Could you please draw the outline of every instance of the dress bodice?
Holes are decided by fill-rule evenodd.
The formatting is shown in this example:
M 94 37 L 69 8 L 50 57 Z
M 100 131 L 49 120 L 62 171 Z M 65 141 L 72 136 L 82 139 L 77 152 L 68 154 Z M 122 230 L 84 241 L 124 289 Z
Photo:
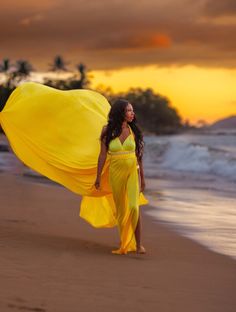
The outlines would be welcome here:
M 112 152 L 129 151 L 135 151 L 136 146 L 135 144 L 134 135 L 130 126 L 128 126 L 130 131 L 130 133 L 126 138 L 122 144 L 119 138 L 120 137 L 117 137 L 111 140 L 109 144 L 109 151 Z

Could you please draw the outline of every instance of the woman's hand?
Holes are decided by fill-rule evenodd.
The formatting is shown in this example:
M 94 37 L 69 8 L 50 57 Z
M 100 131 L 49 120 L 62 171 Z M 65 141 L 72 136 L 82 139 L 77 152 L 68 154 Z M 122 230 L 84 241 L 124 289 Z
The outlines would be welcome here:
M 138 159 L 138 158 L 137 156 L 138 162 L 138 170 L 139 180 L 140 188 L 140 192 L 143 192 L 144 191 L 146 186 L 144 176 L 143 165 L 142 160 Z
M 95 187 L 98 191 L 100 188 L 100 177 L 97 177 L 94 185 L 95 185 Z

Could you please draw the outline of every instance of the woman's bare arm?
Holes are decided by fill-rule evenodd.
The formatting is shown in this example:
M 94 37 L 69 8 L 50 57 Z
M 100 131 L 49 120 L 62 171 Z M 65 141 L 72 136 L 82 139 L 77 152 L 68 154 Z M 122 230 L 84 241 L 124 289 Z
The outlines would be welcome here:
M 104 137 L 102 141 L 101 139 L 101 144 L 100 153 L 98 158 L 97 171 L 97 177 L 95 182 L 95 186 L 98 190 L 100 187 L 100 182 L 102 170 L 104 166 L 106 160 L 107 154 L 107 148 L 105 144 L 105 139 Z M 106 129 L 106 126 L 104 126 L 102 131 L 101 136 L 105 133 Z
M 142 160 L 139 160 L 138 158 L 138 163 L 139 167 L 138 172 L 139 170 L 140 180 L 141 180 L 140 183 L 141 184 L 140 187 L 140 191 L 143 192 L 145 188 L 145 180 L 144 175 L 143 164 Z

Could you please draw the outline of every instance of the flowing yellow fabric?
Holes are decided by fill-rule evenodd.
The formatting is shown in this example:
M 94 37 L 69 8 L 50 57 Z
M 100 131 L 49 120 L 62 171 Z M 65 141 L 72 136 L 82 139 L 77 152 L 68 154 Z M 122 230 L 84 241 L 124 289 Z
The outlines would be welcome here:
M 133 236 L 138 212 L 126 214 L 120 210 L 121 202 L 118 202 L 116 190 L 122 194 L 122 203 L 129 202 L 122 209 L 138 210 L 138 205 L 142 205 L 148 202 L 142 193 L 137 192 L 137 169 L 132 171 L 132 178 L 128 179 L 122 174 L 127 172 L 121 165 L 117 166 L 114 157 L 121 157 L 108 154 L 101 177 L 101 190 L 96 190 L 94 183 L 96 178 L 98 157 L 100 150 L 100 135 L 102 128 L 107 122 L 107 116 L 111 106 L 103 95 L 91 90 L 77 90 L 63 91 L 32 82 L 28 82 L 20 85 L 13 91 L 0 115 L 0 122 L 14 152 L 22 162 L 34 170 L 59 183 L 74 192 L 83 196 L 80 208 L 80 216 L 95 227 L 110 227 L 118 225 L 121 235 L 122 252 L 131 249 L 135 249 Z M 114 178 L 119 177 L 128 183 L 127 192 L 123 190 L 118 190 Z M 121 149 L 129 149 L 132 144 L 130 135 Z M 113 150 L 118 141 L 111 141 L 109 148 L 110 152 Z M 136 158 L 132 156 L 135 163 Z M 135 209 L 131 208 L 135 205 Z

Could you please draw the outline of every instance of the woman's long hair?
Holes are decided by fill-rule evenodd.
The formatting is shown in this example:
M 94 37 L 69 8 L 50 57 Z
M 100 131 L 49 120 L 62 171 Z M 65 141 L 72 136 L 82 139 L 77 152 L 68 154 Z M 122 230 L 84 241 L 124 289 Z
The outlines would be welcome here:
M 120 136 L 122 131 L 122 123 L 123 123 L 125 119 L 126 109 L 129 103 L 129 101 L 124 99 L 117 99 L 111 107 L 110 111 L 108 115 L 108 123 L 106 129 L 102 134 L 100 139 L 105 141 L 105 144 L 108 150 L 108 147 L 111 140 L 115 138 Z M 138 159 L 138 160 L 142 160 L 143 154 L 143 149 L 144 145 L 142 132 L 136 124 L 137 120 L 135 116 L 134 117 L 132 121 L 133 122 L 128 122 L 129 125 L 134 133 L 135 137 L 136 149 L 136 155 Z

